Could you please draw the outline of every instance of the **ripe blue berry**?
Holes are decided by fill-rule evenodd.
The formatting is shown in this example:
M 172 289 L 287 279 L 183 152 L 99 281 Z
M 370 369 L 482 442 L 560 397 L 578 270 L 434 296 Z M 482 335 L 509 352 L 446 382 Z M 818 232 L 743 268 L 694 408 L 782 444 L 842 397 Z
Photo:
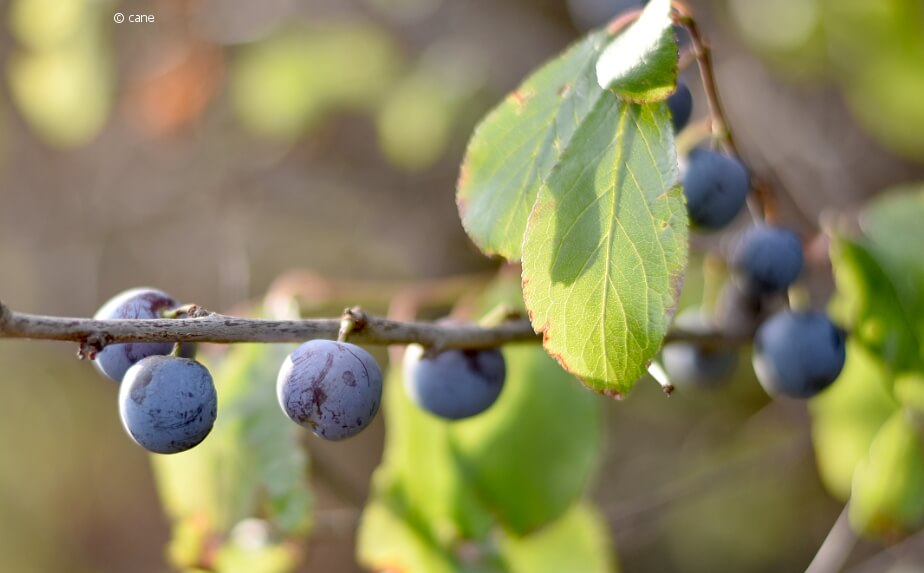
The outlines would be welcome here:
M 675 133 L 682 131 L 688 124 L 692 114 L 693 106 L 693 101 L 692 94 L 689 88 L 683 80 L 678 80 L 676 90 L 667 100 L 667 105 L 671 113 L 673 128 Z
M 217 397 L 212 377 L 206 368 L 196 361 L 180 357 L 154 355 L 142 359 L 127 370 L 119 392 L 119 410 L 124 427 L 135 442 L 151 452 L 169 454 L 185 451 L 199 444 L 210 432 L 216 419 L 217 407 Z
M 748 172 L 744 166 L 738 159 L 722 153 L 706 149 L 695 149 L 690 152 L 683 180 L 683 186 L 687 201 L 687 207 L 692 225 L 704 230 L 716 230 L 725 226 L 733 220 L 745 204 L 750 184 Z
M 671 382 L 678 386 L 713 388 L 720 386 L 729 381 L 734 373 L 737 362 L 737 352 L 729 349 L 712 349 L 686 342 L 674 342 L 664 345 L 662 352 L 663 365 Z M 692 310 L 679 315 L 675 321 L 677 326 L 691 332 L 702 333 L 710 330 L 710 324 L 704 314 L 697 310 Z
M 731 257 L 731 266 L 742 275 L 748 290 L 757 293 L 772 293 L 784 291 L 796 280 L 803 267 L 803 253 L 800 239 L 791 231 L 784 228 L 760 225 L 750 228 L 741 237 Z
M 304 343 L 292 352 L 281 367 L 277 380 L 277 396 L 281 407 L 288 417 L 298 424 L 311 429 L 315 435 L 328 440 L 340 440 L 354 436 L 364 429 L 373 420 L 381 402 L 383 381 L 381 370 L 372 355 L 356 345 L 328 340 L 314 340 Z
M 451 420 L 463 419 L 482 413 L 496 401 L 504 385 L 506 370 L 504 357 L 500 349 L 472 350 L 447 350 L 431 356 L 426 354 L 420 345 L 410 345 L 406 351 L 404 366 L 405 389 L 412 400 L 421 408 L 437 416 Z
M 760 383 L 770 395 L 780 394 L 794 398 L 809 398 L 819 393 L 835 381 L 845 362 L 845 334 L 822 312 L 799 312 L 783 311 L 774 315 L 758 329 L 754 342 L 754 368 Z
M 169 295 L 159 290 L 148 288 L 138 288 L 125 291 L 108 300 L 95 314 L 94 318 L 99 320 L 118 319 L 152 319 L 161 318 L 160 312 L 178 307 L 177 301 Z M 167 342 L 141 343 L 128 343 L 110 344 L 98 353 L 94 362 L 100 372 L 116 382 L 121 382 L 127 371 L 132 365 L 149 356 L 171 354 L 175 344 Z M 182 348 L 182 356 L 192 358 L 195 353 L 195 344 L 184 344 Z

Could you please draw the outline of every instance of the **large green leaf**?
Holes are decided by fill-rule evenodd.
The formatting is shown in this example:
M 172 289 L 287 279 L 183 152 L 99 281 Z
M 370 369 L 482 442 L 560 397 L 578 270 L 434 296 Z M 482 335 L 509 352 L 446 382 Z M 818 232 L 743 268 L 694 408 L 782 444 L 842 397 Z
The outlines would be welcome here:
M 407 512 L 424 522 L 445 543 L 484 536 L 492 525 L 493 519 L 459 471 L 451 447 L 453 424 L 424 412 L 411 401 L 404 390 L 400 368 L 392 368 L 386 383 L 383 409 L 387 422 L 385 450 L 382 463 L 376 474 L 376 491 L 392 484 L 399 492 Z
M 907 302 L 874 254 L 863 244 L 845 238 L 832 242 L 831 256 L 837 288 L 837 295 L 832 304 L 832 312 L 850 327 L 855 338 L 880 358 L 895 372 L 919 368 L 924 344 L 914 323 L 917 317 L 911 314 Z
M 597 397 L 579 386 L 537 346 L 512 346 L 504 350 L 507 366 L 507 377 L 501 398 L 484 414 L 453 425 L 452 434 L 460 466 L 479 496 L 503 525 L 520 535 L 538 528 L 562 515 L 582 494 L 597 461 L 600 442 L 600 403 Z
M 188 547 L 189 539 L 226 536 L 242 520 L 259 516 L 267 521 L 274 534 L 294 538 L 302 537 L 310 527 L 312 498 L 308 483 L 306 456 L 299 443 L 300 430 L 281 413 L 276 397 L 274 383 L 279 366 L 291 348 L 286 345 L 247 344 L 234 346 L 219 364 L 211 367 L 218 387 L 218 417 L 214 429 L 205 441 L 194 449 L 172 456 L 152 456 L 152 462 L 163 502 L 175 524 L 174 548 L 182 555 L 195 558 L 195 547 Z
M 378 496 L 374 496 L 364 509 L 356 546 L 358 562 L 367 569 L 374 571 L 399 571 L 403 573 L 427 572 L 438 573 L 453 573 L 456 568 L 453 560 L 446 550 L 410 525 L 399 510 L 391 506 Z
M 897 410 L 898 406 L 887 390 L 889 386 L 888 375 L 880 361 L 856 340 L 852 338 L 848 340 L 847 361 L 843 371 L 834 385 L 809 403 L 812 416 L 812 434 L 819 472 L 825 486 L 837 497 L 845 501 L 849 498 L 855 468 L 868 454 L 870 445 L 883 423 Z
M 924 260 L 919 249 L 924 242 L 924 190 L 920 184 L 896 189 L 875 200 L 864 209 L 859 218 L 861 234 L 849 237 L 843 237 L 833 242 L 831 255 L 838 292 L 831 310 L 851 327 L 854 335 L 868 348 L 882 358 L 887 366 L 896 374 L 924 369 Z
M 577 503 L 564 516 L 532 535 L 522 538 L 506 536 L 501 543 L 501 550 L 511 573 L 554 573 L 569 572 L 592 573 L 614 573 L 618 570 L 610 542 L 610 535 L 603 517 L 587 503 Z
M 882 427 L 871 445 L 867 458 L 858 466 L 854 477 L 850 508 L 850 520 L 853 527 L 862 533 L 890 536 L 912 532 L 924 524 L 924 449 L 919 432 L 906 411 L 897 411 Z
M 607 526 L 600 513 L 586 502 L 576 503 L 560 518 L 535 533 L 522 537 L 500 531 L 494 539 L 478 543 L 465 543 L 453 548 L 443 547 L 417 525 L 403 518 L 400 502 L 386 495 L 369 503 L 363 513 L 357 546 L 357 560 L 364 566 L 374 571 L 399 571 L 403 573 L 556 573 L 567 571 L 586 573 L 614 573 L 618 570 Z
M 595 68 L 596 59 L 607 40 L 607 34 L 602 30 L 588 36 L 557 58 L 538 70 L 486 117 L 476 129 L 469 144 L 459 177 L 457 201 L 463 225 L 472 239 L 487 254 L 498 254 L 510 260 L 519 259 L 527 219 L 542 182 L 553 168 L 562 152 L 570 144 L 572 137 L 603 92 L 597 83 Z
M 543 333 L 545 350 L 593 389 L 618 396 L 630 390 L 660 347 L 677 300 L 687 256 L 687 214 L 680 186 L 671 125 L 665 104 L 625 104 L 610 92 L 600 99 L 541 190 L 530 218 L 524 243 L 523 270 L 524 295 L 534 328 Z
M 413 512 L 401 495 L 399 483 L 384 484 L 380 479 L 384 474 L 378 474 L 376 481 L 376 493 L 364 509 L 357 540 L 357 559 L 364 566 L 374 571 L 398 571 L 402 573 L 502 573 L 506 571 L 491 543 L 484 540 L 479 541 L 463 540 L 451 543 L 437 537 L 432 530 L 429 523 Z
M 600 55 L 596 67 L 598 82 L 601 87 L 612 90 L 623 99 L 639 103 L 647 103 L 664 99 L 675 90 L 678 66 L 678 48 L 672 25 L 670 0 L 651 0 L 639 18 L 623 33 L 614 39 Z
M 919 336 L 924 338 L 924 258 L 921 254 L 921 249 L 924 244 L 924 195 L 924 185 L 916 185 L 895 189 L 868 205 L 860 217 L 860 224 L 868 247 L 888 275 L 900 297 L 901 302 Z

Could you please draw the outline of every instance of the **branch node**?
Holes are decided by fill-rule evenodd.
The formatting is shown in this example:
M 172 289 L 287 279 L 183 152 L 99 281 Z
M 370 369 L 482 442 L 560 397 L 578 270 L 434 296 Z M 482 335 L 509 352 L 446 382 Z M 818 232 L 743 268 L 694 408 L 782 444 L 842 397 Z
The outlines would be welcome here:
M 368 315 L 358 306 L 345 309 L 342 315 L 338 337 L 338 342 L 345 342 L 350 334 L 363 330 L 368 325 Z
M 95 360 L 98 354 L 104 349 L 108 342 L 105 334 L 93 334 L 80 342 L 80 346 L 77 355 L 80 360 Z
M 213 313 L 204 308 L 200 306 L 195 304 L 187 305 L 186 312 L 187 316 L 191 318 L 201 318 L 209 316 Z

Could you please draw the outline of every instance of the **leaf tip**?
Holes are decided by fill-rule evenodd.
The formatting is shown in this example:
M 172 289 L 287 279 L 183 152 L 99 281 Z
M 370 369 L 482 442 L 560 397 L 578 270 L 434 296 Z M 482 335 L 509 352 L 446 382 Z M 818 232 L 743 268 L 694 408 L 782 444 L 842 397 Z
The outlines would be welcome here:
M 625 397 L 623 393 L 615 389 L 611 388 L 607 388 L 602 391 L 603 395 L 617 401 L 622 401 Z

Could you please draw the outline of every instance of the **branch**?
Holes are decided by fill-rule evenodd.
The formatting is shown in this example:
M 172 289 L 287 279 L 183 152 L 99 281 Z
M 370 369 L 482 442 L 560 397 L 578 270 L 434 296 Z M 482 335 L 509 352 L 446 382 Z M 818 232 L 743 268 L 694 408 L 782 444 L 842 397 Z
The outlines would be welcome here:
M 849 503 L 843 509 L 807 569 L 805 573 L 836 573 L 842 570 L 849 557 L 857 541 L 857 537 L 850 528 L 848 516 L 849 512 Z
M 102 320 L 46 316 L 14 312 L 0 302 L 0 338 L 19 338 L 70 341 L 92 346 L 98 351 L 109 344 L 132 342 L 203 342 L 224 344 L 249 342 L 272 343 L 302 342 L 313 339 L 337 339 L 343 319 L 269 320 L 236 317 L 210 312 L 196 306 L 184 307 L 192 318 Z M 354 323 L 349 339 L 355 343 L 378 345 L 404 345 L 414 343 L 439 349 L 460 348 L 489 348 L 511 343 L 536 342 L 541 340 L 526 319 L 510 320 L 489 328 L 473 324 L 414 322 L 402 322 L 370 315 L 358 308 L 346 310 L 345 317 Z M 700 333 L 676 329 L 667 334 L 666 342 L 687 341 L 715 348 L 737 346 L 745 341 L 715 332 Z
M 681 0 L 673 0 L 672 4 L 675 22 L 685 27 L 689 33 L 693 55 L 697 61 L 707 102 L 713 137 L 718 141 L 725 152 L 736 157 L 741 157 L 732 133 L 727 117 L 719 97 L 711 51 L 699 28 L 690 8 Z M 768 223 L 772 223 L 778 219 L 778 208 L 768 184 L 752 175 L 752 186 L 756 200 L 763 217 Z

